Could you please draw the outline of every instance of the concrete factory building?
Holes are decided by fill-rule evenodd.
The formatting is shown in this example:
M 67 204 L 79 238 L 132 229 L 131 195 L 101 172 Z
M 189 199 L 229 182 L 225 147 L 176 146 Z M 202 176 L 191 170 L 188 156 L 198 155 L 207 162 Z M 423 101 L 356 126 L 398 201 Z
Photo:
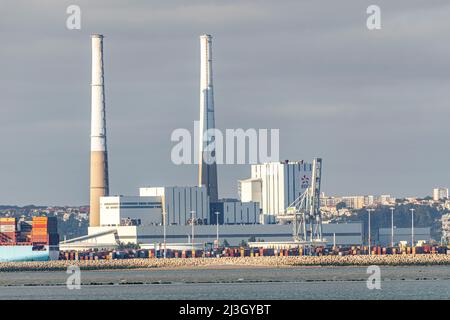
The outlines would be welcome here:
M 117 247 L 119 243 L 134 243 L 143 246 L 160 247 L 164 240 L 163 235 L 163 226 L 122 226 L 118 227 L 89 227 L 89 235 L 69 240 L 60 244 L 62 250 L 85 250 L 88 248 L 112 248 Z M 219 236 L 220 242 L 226 241 L 232 246 L 236 246 L 240 245 L 242 241 L 248 242 L 252 240 L 270 242 L 280 242 L 285 241 L 292 242 L 292 225 L 260 225 L 225 225 L 219 226 Z M 343 246 L 362 245 L 363 241 L 362 223 L 357 223 L 331 224 L 323 223 L 323 235 L 329 246 L 334 244 Z M 192 239 L 192 226 L 186 226 L 175 225 L 166 227 L 166 240 L 168 244 L 183 244 L 189 247 Z M 196 247 L 201 247 L 203 243 L 213 243 L 217 236 L 216 232 L 217 230 L 215 225 L 195 225 L 195 243 Z
M 173 187 L 143 187 L 138 190 L 141 197 L 159 197 L 162 208 L 162 214 L 166 214 L 166 225 L 184 225 L 189 224 L 193 215 L 194 215 L 197 224 L 208 224 L 210 219 L 210 205 L 206 187 L 204 186 L 196 187 L 198 186 L 190 186 L 182 187 L 177 186 Z
M 250 179 L 240 180 L 239 181 L 238 191 L 240 199 L 243 202 L 257 202 L 261 203 L 262 195 L 262 186 L 261 179 L 256 179 L 248 178 Z
M 125 226 L 132 225 L 136 226 L 143 225 L 161 225 L 162 221 L 162 208 L 161 197 L 148 197 L 126 196 L 109 196 L 100 198 L 100 226 Z
M 164 223 L 164 214 L 166 218 L 166 225 L 190 225 L 193 217 L 196 225 L 216 224 L 217 212 L 220 224 L 255 224 L 260 223 L 260 210 L 259 203 L 253 202 L 241 202 L 236 199 L 224 199 L 214 203 L 210 203 L 208 195 L 206 193 L 206 187 L 187 186 L 185 187 L 176 186 L 174 187 L 143 187 L 139 189 L 140 196 L 115 196 L 101 197 L 100 204 L 100 226 L 123 226 L 134 225 L 138 226 L 161 225 Z
M 218 228 L 220 242 L 226 241 L 233 246 L 239 245 L 242 241 L 293 242 L 293 226 L 289 224 L 275 224 L 278 216 L 285 213 L 286 208 L 308 189 L 317 200 L 320 189 L 320 175 L 312 182 L 313 164 L 302 161 L 292 161 L 274 162 L 251 165 L 251 178 L 239 182 L 240 200 L 232 199 L 219 200 L 215 151 L 210 149 L 210 144 L 216 140 L 211 130 L 215 128 L 211 46 L 212 38 L 209 34 L 200 37 L 200 130 L 198 186 L 148 187 L 139 188 L 139 196 L 109 196 L 108 166 L 106 140 L 105 99 L 103 69 L 103 35 L 92 35 L 92 94 L 90 226 L 87 235 L 60 243 L 62 250 L 81 250 L 97 248 L 115 248 L 121 243 L 132 243 L 144 246 L 156 246 L 162 243 L 165 229 L 168 244 L 188 244 L 192 241 L 193 246 L 211 243 L 216 240 Z M 362 223 L 334 224 L 324 223 L 320 238 L 332 245 L 334 241 L 339 245 L 362 245 Z
M 312 170 L 312 164 L 301 161 L 286 161 L 282 162 L 274 162 L 259 164 L 255 164 L 251 166 L 251 178 L 239 181 L 239 186 L 241 201 L 247 201 L 260 202 L 264 223 L 275 223 L 277 216 L 284 213 L 287 207 L 307 189 L 310 185 Z
M 210 208 L 211 212 L 211 224 L 217 224 L 217 217 L 219 220 L 219 224 L 259 224 L 261 219 L 260 218 L 260 209 L 259 202 L 242 202 L 237 199 L 222 199 L 219 201 L 211 204 Z

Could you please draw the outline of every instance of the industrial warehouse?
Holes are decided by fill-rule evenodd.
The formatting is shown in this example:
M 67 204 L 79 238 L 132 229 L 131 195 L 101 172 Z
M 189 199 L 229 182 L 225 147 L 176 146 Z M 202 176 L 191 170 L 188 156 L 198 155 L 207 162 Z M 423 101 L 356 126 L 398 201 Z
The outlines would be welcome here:
M 361 223 L 335 224 L 322 223 L 319 208 L 320 181 L 322 159 L 314 159 L 313 164 L 305 161 L 278 161 L 251 165 L 250 177 L 239 181 L 239 199 L 219 199 L 217 166 L 214 153 L 207 145 L 216 139 L 210 132 L 215 127 L 212 62 L 212 36 L 200 35 L 200 133 L 205 133 L 200 142 L 198 173 L 198 184 L 194 186 L 144 186 L 139 189 L 139 195 L 110 195 L 109 191 L 106 116 L 104 81 L 103 36 L 95 33 L 91 38 L 92 42 L 92 86 L 90 220 L 88 235 L 60 242 L 61 250 L 85 250 L 114 248 L 121 244 L 136 244 L 149 247 L 170 246 L 174 248 L 201 247 L 206 243 L 214 243 L 218 246 L 221 241 L 234 247 L 247 242 L 256 246 L 296 246 L 310 244 L 314 241 L 323 245 L 363 245 L 363 229 Z

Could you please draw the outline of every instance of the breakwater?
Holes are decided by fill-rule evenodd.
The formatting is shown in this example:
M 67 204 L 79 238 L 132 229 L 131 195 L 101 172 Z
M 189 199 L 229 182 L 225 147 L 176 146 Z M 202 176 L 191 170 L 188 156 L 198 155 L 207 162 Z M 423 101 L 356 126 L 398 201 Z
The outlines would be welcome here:
M 29 271 L 57 271 L 66 270 L 68 266 L 78 266 L 82 270 L 106 270 L 129 269 L 174 268 L 213 268 L 226 266 L 229 267 L 288 267 L 311 266 L 369 266 L 367 265 L 408 266 L 441 265 L 450 265 L 450 255 L 426 254 L 428 255 L 375 255 L 371 256 L 367 255 L 351 256 L 289 256 L 249 257 L 196 258 L 176 259 L 159 259 L 153 258 L 147 259 L 101 260 L 92 260 L 70 261 L 64 260 L 40 262 L 6 262 L 0 263 L 0 272 Z

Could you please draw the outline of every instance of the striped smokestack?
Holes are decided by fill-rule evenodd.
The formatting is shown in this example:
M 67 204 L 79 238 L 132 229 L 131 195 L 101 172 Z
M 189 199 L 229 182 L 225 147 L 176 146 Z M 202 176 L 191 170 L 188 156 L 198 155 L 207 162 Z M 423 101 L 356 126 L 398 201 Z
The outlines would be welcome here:
M 91 152 L 90 175 L 90 226 L 95 227 L 100 225 L 100 197 L 109 195 L 108 160 L 107 154 L 106 131 L 105 104 L 103 65 L 103 35 L 95 34 L 91 36 L 92 42 L 92 69 L 91 98 Z
M 218 202 L 217 170 L 215 150 L 210 149 L 207 147 L 213 145 L 215 138 L 214 133 L 208 132 L 209 129 L 215 129 L 214 108 L 213 82 L 212 71 L 212 39 L 211 35 L 202 35 L 200 38 L 200 122 L 199 134 L 200 138 L 199 161 L 199 185 L 205 185 L 211 202 Z M 206 133 L 206 139 L 202 136 Z

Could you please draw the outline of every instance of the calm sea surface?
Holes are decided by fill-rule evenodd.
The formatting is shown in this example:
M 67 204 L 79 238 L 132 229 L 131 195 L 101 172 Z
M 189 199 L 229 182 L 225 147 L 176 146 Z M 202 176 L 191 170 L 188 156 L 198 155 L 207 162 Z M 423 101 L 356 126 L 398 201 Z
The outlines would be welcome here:
M 232 269 L 164 270 L 98 271 L 81 271 L 81 290 L 70 290 L 65 286 L 68 275 L 64 272 L 32 272 L 0 273 L 0 299 L 163 299 L 337 299 L 450 299 L 450 267 L 445 266 L 439 267 L 381 267 L 381 290 L 368 290 L 366 281 L 369 276 L 365 267 L 347 267 L 325 268 L 318 267 L 304 268 L 254 268 Z

